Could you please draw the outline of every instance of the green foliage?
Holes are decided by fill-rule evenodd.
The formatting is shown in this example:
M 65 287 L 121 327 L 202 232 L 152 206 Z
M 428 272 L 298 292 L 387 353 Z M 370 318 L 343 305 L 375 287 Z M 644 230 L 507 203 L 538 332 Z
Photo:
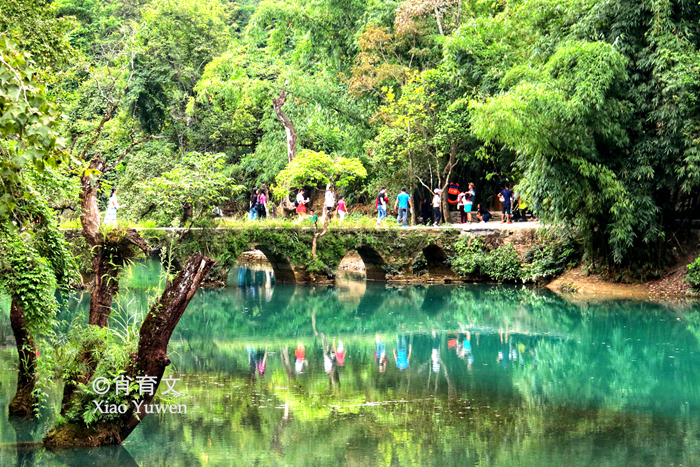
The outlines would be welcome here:
M 451 259 L 451 269 L 461 276 L 481 277 L 498 282 L 513 282 L 523 278 L 522 262 L 518 256 L 517 252 L 512 244 L 505 246 L 501 245 L 490 249 L 480 237 L 462 236 L 454 245 L 455 254 Z
M 568 269 L 575 266 L 581 258 L 581 247 L 580 243 L 568 236 L 563 236 L 552 233 L 543 232 L 538 239 L 537 244 L 529 249 L 524 256 L 525 264 L 525 273 L 528 281 L 539 282 L 550 280 L 562 274 Z
M 685 278 L 685 282 L 689 284 L 694 288 L 700 288 L 700 258 L 698 258 L 687 266 L 688 270 L 687 274 Z
M 20 171 L 26 167 L 31 167 L 37 171 L 42 171 L 46 166 L 55 167 L 65 159 L 60 150 L 62 141 L 58 134 L 58 110 L 46 97 L 44 87 L 38 83 L 27 53 L 20 51 L 15 44 L 5 36 L 0 36 L 0 132 L 4 137 L 0 144 L 0 215 L 5 215 L 15 207 L 19 199 L 31 195 L 20 180 Z
M 525 175 L 518 188 L 536 205 L 544 221 L 561 225 L 571 223 L 590 232 L 602 216 L 608 217 L 608 241 L 616 261 L 620 262 L 634 242 L 634 231 L 638 217 L 634 215 L 627 190 L 615 171 L 600 163 L 602 146 L 609 152 L 621 148 L 628 142 L 622 123 L 629 106 L 616 96 L 617 90 L 627 79 L 626 59 L 611 46 L 603 43 L 568 42 L 562 45 L 545 65 L 533 71 L 514 70 L 518 75 L 517 82 L 508 92 L 482 103 L 474 101 L 472 124 L 476 135 L 488 141 L 500 141 L 512 148 L 519 156 L 516 161 Z M 503 79 L 513 81 L 515 77 L 507 76 Z
M 53 342 L 53 349 L 55 361 L 54 369 L 55 376 L 71 383 L 79 375 L 87 371 L 91 362 L 98 361 L 92 380 L 103 377 L 111 380 L 125 373 L 132 360 L 132 355 L 137 349 L 138 339 L 124 339 L 123 334 L 106 328 L 81 324 L 75 319 L 70 328 L 68 335 Z M 86 384 L 80 384 L 78 395 L 64 417 L 69 421 L 89 426 L 97 422 L 104 422 L 118 418 L 119 414 L 105 414 L 95 413 L 93 400 L 105 401 L 109 404 L 119 404 L 124 403 L 131 407 L 133 397 L 128 397 L 121 392 L 118 396 L 114 390 L 104 395 L 97 394 L 92 390 L 91 381 Z M 134 383 L 131 392 L 138 388 L 138 384 Z
M 528 249 L 521 259 L 512 244 L 492 246 L 485 243 L 481 236 L 474 237 L 464 236 L 454 243 L 454 254 L 451 258 L 450 262 L 452 270 L 464 277 L 483 278 L 499 282 L 511 282 L 515 281 L 532 282 L 541 282 L 551 280 L 560 275 L 579 261 L 581 257 L 581 249 L 579 244 L 571 237 L 552 232 L 546 231 L 541 233 L 534 246 Z
M 50 211 L 42 197 L 33 192 L 31 197 L 19 201 L 11 216 L 0 216 L 0 292 L 17 300 L 24 313 L 24 318 L 33 336 L 50 331 L 51 321 L 57 311 L 57 302 L 54 294 L 57 287 L 65 289 L 77 281 L 77 267 L 64 237 L 59 231 Z
M 58 17 L 56 3 L 43 0 L 5 0 L 0 6 L 0 31 L 8 32 L 13 41 L 17 42 L 20 48 L 31 55 L 34 61 L 43 68 L 48 68 L 55 72 L 60 70 L 76 54 L 68 42 L 68 34 L 76 25 L 72 18 L 66 16 Z
M 161 225 L 180 225 L 189 221 L 192 217 L 199 218 L 237 192 L 241 191 L 242 187 L 230 184 L 223 172 L 225 159 L 224 154 L 210 154 L 188 153 L 183 156 L 182 161 L 171 170 L 159 176 L 140 183 L 130 189 L 128 198 L 132 203 L 132 217 L 138 219 L 148 218 L 155 219 Z
M 505 246 L 500 246 L 494 249 L 484 256 L 480 265 L 480 273 L 499 283 L 506 282 L 513 282 L 522 278 L 522 263 L 512 243 Z
M 33 333 L 46 332 L 51 329 L 51 322 L 57 311 L 57 303 L 54 296 L 54 292 L 57 285 L 56 278 L 48 260 L 40 255 L 32 241 L 30 233 L 20 234 L 2 229 L 0 233 L 0 269 L 1 273 L 0 286 L 3 293 L 15 298 L 25 314 L 25 318 Z
M 461 276 L 469 276 L 478 274 L 483 255 L 486 254 L 486 248 L 482 239 L 478 237 L 471 239 L 465 236 L 457 241 L 454 246 L 455 255 L 451 260 L 451 269 Z
M 305 149 L 300 152 L 295 159 L 291 161 L 287 167 L 277 175 L 278 185 L 275 189 L 275 194 L 280 197 L 285 196 L 290 188 L 299 188 L 310 185 L 328 185 L 332 188 L 344 188 L 358 179 L 362 179 L 367 176 L 367 172 L 360 160 L 329 155 L 323 152 L 317 152 Z

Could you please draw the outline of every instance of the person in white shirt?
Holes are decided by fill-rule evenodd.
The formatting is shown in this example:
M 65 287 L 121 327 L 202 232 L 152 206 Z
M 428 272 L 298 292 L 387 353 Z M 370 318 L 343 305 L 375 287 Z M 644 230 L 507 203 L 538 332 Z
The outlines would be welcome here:
M 299 188 L 296 198 L 295 204 L 297 205 L 295 210 L 299 216 L 296 222 L 300 222 L 306 214 L 307 210 L 306 209 L 306 205 L 309 201 L 309 199 L 305 199 L 303 190 Z
M 117 225 L 117 209 L 121 208 L 118 202 L 116 194 L 117 192 L 116 188 L 112 188 L 107 211 L 104 220 L 105 224 L 113 225 Z
M 332 215 L 331 214 L 335 206 L 335 197 L 333 191 L 331 190 L 327 187 L 325 194 L 325 209 L 324 216 L 328 215 Z
M 440 222 L 441 218 L 441 200 L 440 193 L 443 191 L 437 187 L 434 191 L 434 195 L 432 203 L 433 209 L 434 221 L 433 225 L 437 227 Z

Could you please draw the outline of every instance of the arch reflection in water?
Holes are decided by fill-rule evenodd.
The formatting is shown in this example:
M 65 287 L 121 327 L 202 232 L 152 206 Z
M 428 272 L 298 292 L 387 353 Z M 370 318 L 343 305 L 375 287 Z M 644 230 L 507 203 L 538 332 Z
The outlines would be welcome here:
M 263 265 L 252 265 L 248 266 L 239 266 L 233 269 L 229 273 L 229 277 L 233 276 L 237 276 L 237 285 L 240 289 L 244 299 L 256 300 L 258 298 L 268 302 L 272 299 L 272 290 L 275 284 L 275 279 L 273 271 L 271 267 Z
M 332 287 L 305 287 L 276 284 L 243 271 L 243 286 L 199 291 L 177 327 L 171 343 L 172 372 L 188 399 L 189 413 L 147 418 L 126 443 L 134 460 L 142 466 L 237 465 L 447 465 L 617 466 L 699 464 L 700 318 L 696 305 L 667 306 L 640 302 L 571 303 L 549 292 L 516 287 L 480 286 L 416 286 L 394 287 L 373 283 L 342 284 Z M 10 346 L 0 353 L 0 396 L 6 405 L 11 399 L 16 358 Z M 139 303 L 147 280 L 137 274 L 122 299 Z M 1 442 L 15 442 L 15 437 L 5 418 L 0 417 Z M 67 301 L 66 320 L 86 303 L 76 296 Z M 38 465 L 63 466 L 52 454 L 34 457 Z M 14 465 L 17 455 L 0 449 L 0 465 Z

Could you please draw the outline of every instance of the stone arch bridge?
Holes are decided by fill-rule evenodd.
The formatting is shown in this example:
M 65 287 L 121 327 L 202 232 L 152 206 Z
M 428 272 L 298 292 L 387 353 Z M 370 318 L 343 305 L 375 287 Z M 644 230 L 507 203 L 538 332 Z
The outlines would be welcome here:
M 526 248 L 534 243 L 535 229 L 484 228 L 465 230 L 457 228 L 379 228 L 340 228 L 330 229 L 317 239 L 317 256 L 313 258 L 311 252 L 315 229 L 306 227 L 286 227 L 275 228 L 252 225 L 248 228 L 192 229 L 180 239 L 175 248 L 178 257 L 183 258 L 195 251 L 201 251 L 219 261 L 213 273 L 213 280 L 225 281 L 228 272 L 242 252 L 254 249 L 260 250 L 271 264 L 277 281 L 297 283 L 326 283 L 334 281 L 335 272 L 342 259 L 351 251 L 356 251 L 364 263 L 367 280 L 380 281 L 450 281 L 459 279 L 449 267 L 450 259 L 455 253 L 454 244 L 461 235 L 483 235 L 487 242 L 502 243 L 514 243 L 517 248 Z M 142 235 L 153 247 L 167 241 L 168 235 L 164 230 L 143 230 Z
M 535 243 L 536 227 L 508 227 L 495 224 L 483 226 L 474 225 L 467 229 L 453 228 L 332 228 L 317 239 L 317 253 L 315 259 L 311 252 L 315 229 L 311 227 L 271 227 L 252 224 L 248 228 L 194 228 L 186 230 L 178 228 L 137 229 L 155 257 L 164 247 L 171 248 L 177 262 L 181 262 L 192 253 L 197 251 L 218 260 L 207 281 L 211 285 L 225 285 L 229 271 L 243 252 L 253 249 L 260 250 L 271 264 L 277 281 L 295 283 L 333 283 L 339 263 L 349 253 L 355 250 L 364 263 L 367 281 L 447 282 L 460 279 L 450 268 L 450 258 L 457 254 L 453 246 L 461 235 L 480 236 L 493 245 L 513 243 L 517 249 L 523 251 Z M 79 231 L 67 230 L 65 234 L 68 240 L 76 244 L 82 239 Z

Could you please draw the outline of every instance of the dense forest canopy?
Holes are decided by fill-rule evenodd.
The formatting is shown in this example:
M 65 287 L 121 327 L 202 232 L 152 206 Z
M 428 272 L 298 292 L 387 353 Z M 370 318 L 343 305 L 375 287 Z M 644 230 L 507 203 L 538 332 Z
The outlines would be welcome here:
M 23 79 L 19 71 L 33 77 L 41 91 L 44 140 L 39 142 L 18 123 L 3 123 L 2 198 L 6 211 L 18 203 L 10 198 L 32 190 L 45 196 L 49 207 L 64 217 L 78 214 L 81 173 L 96 156 L 105 161 L 90 168 L 101 178 L 99 200 L 102 207 L 112 186 L 120 190 L 121 216 L 133 222 L 153 221 L 162 225 L 183 225 L 215 206 L 241 211 L 251 189 L 260 185 L 289 187 L 278 177 L 295 157 L 317 153 L 361 163 L 368 175 L 338 188 L 351 204 L 372 204 L 380 185 L 395 194 L 403 185 L 420 198 L 450 182 L 477 184 L 477 201 L 489 204 L 500 183 L 514 184 L 543 222 L 564 226 L 583 238 L 588 259 L 615 266 L 662 265 L 680 230 L 697 214 L 700 177 L 698 90 L 700 7 L 695 1 L 505 0 L 311 0 L 106 0 L 3 0 L 0 4 L 3 56 L 27 55 L 26 63 L 4 62 L 4 80 Z M 3 96 L 5 110 L 18 104 Z

